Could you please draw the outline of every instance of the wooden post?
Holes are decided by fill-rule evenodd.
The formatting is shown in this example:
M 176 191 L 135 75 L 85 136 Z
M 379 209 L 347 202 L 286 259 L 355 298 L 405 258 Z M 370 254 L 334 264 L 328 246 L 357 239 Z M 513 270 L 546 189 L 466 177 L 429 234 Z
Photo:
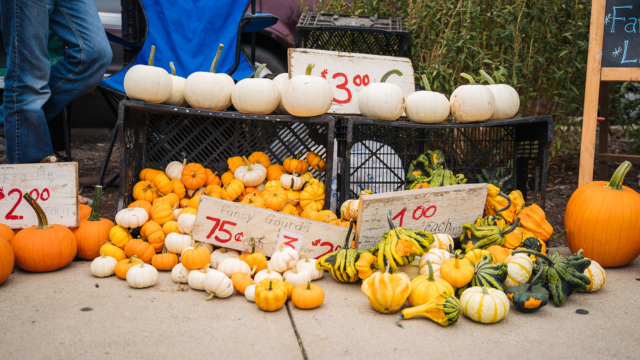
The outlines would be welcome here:
M 600 89 L 599 103 L 600 109 L 600 114 L 604 119 L 604 121 L 600 121 L 599 126 L 599 154 L 604 154 L 608 153 L 609 120 L 609 111 L 610 89 L 609 82 L 601 82 Z M 600 156 L 598 158 L 598 176 L 599 180 L 604 180 L 608 178 L 608 162 Z

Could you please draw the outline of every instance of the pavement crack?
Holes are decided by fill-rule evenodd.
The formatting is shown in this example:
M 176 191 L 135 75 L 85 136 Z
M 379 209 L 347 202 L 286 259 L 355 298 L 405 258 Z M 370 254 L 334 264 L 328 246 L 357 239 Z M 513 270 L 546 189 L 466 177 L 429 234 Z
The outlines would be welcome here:
M 308 357 L 306 352 L 301 338 L 299 334 L 294 320 L 291 311 L 290 306 L 291 302 L 289 301 L 285 304 L 287 311 L 288 315 L 293 329 L 299 345 L 303 359 L 308 360 Z

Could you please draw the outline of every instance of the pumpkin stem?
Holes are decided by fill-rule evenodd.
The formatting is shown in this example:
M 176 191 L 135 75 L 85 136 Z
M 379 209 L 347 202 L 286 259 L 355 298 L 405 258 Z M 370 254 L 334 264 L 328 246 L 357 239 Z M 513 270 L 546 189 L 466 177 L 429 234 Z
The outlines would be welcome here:
M 456 269 L 460 269 L 459 260 L 459 256 L 455 256 L 454 264 L 454 268 Z
M 43 229 L 52 228 L 52 226 L 48 224 L 48 221 L 46 216 L 42 209 L 37 202 L 36 202 L 28 192 L 23 195 L 23 197 L 36 213 L 38 220 L 38 227 L 35 229 Z
M 260 75 L 263 70 L 266 66 L 266 63 L 260 65 L 260 67 L 255 71 L 254 78 L 260 78 Z
M 297 265 L 294 265 L 294 273 L 297 274 L 298 274 L 298 272 Z
M 101 200 L 102 190 L 102 186 L 98 185 L 97 185 L 93 188 L 95 188 L 94 193 L 93 203 L 91 207 L 91 211 L 90 216 L 88 220 L 91 221 L 100 221 L 99 214 L 99 209 Z
M 431 88 L 427 78 L 425 74 L 424 74 L 420 77 L 422 77 L 423 83 L 424 86 L 426 91 L 431 91 Z
M 269 286 L 268 290 L 271 291 L 272 289 L 272 280 L 271 278 L 269 282 Z
M 466 79 L 470 82 L 470 85 L 475 85 L 475 81 L 472 76 L 469 75 L 465 73 L 461 73 L 460 76 L 464 77 Z
M 254 265 L 251 271 L 250 276 L 253 276 L 257 269 L 257 265 Z
M 435 281 L 434 276 L 432 264 L 431 260 L 427 260 L 427 262 L 429 273 L 428 281 L 432 281 L 431 282 Z
M 151 47 L 150 54 L 148 62 L 148 66 L 153 66 L 154 62 L 154 60 L 156 48 L 153 44 Z
M 213 61 L 210 69 L 210 73 L 215 73 L 215 70 L 219 59 L 224 46 L 223 44 L 219 44 L 219 46 L 215 57 Z
M 404 76 L 403 75 L 403 73 L 396 69 L 393 69 L 384 74 L 380 81 L 380 83 L 385 83 L 388 78 L 392 75 Z
M 251 254 L 254 254 L 255 252 L 255 238 L 253 237 L 251 237 L 251 243 L 250 243 L 252 247 Z
M 204 269 L 204 273 L 207 274 L 209 267 L 210 269 L 210 264 L 208 264 L 202 269 Z
M 141 259 L 137 258 L 138 257 L 134 255 L 135 259 L 132 259 L 138 261 L 140 264 L 142 269 L 144 267 L 144 263 Z
M 554 263 L 550 258 L 539 252 L 527 249 L 517 249 L 512 252 L 512 256 L 519 253 L 523 253 L 536 256 L 537 257 L 544 259 L 548 264 L 551 268 L 554 264 Z
M 104 251 L 102 250 L 100 250 L 100 256 L 103 258 L 105 258 Z
M 396 321 L 397 326 L 400 326 L 398 327 L 404 328 L 404 327 L 400 322 L 401 319 L 404 319 L 404 317 L 402 313 L 401 314 L 397 316 Z
M 495 85 L 495 81 L 492 79 L 490 75 L 483 70 L 479 70 L 479 72 L 484 79 L 491 85 Z
M 520 218 L 516 218 L 515 222 L 513 223 L 511 227 L 506 230 L 503 231 L 499 234 L 502 236 L 506 235 L 514 231 L 519 224 L 520 222 Z
M 166 247 L 167 246 L 164 246 L 162 252 L 162 254 L 164 254 L 168 253 L 168 251 Z
M 173 62 L 170 62 L 171 75 L 175 76 L 176 74 L 176 72 L 175 67 Z
M 500 215 L 499 214 L 499 213 L 507 210 L 511 207 L 511 199 L 505 194 L 500 191 L 498 192 L 498 196 L 505 198 L 507 200 L 507 204 L 504 208 L 498 209 L 496 210 L 496 214 Z
M 242 157 L 246 163 L 247 165 L 247 169 L 248 171 L 252 171 L 250 164 L 247 158 L 245 157 L 247 156 L 242 156 Z
M 348 249 L 349 248 L 348 246 L 351 234 L 353 227 L 353 220 L 350 220 L 348 233 L 347 234 L 344 249 Z
M 306 290 L 310 290 L 310 287 L 311 283 L 309 280 L 307 284 Z
M 208 301 L 214 298 L 215 294 L 214 292 L 209 293 L 211 294 L 204 300 Z
M 193 249 L 196 250 L 198 248 L 199 244 L 197 241 L 196 244 L 195 244 Z
M 561 233 L 554 235 L 551 236 L 549 240 L 559 240 L 561 239 L 566 235 L 567 231 L 566 229 L 561 232 Z
M 306 75 L 311 75 L 312 71 L 312 69 L 316 66 L 312 63 L 308 64 L 308 65 L 306 69 L 305 74 Z
M 285 241 L 281 242 L 279 246 L 279 250 L 280 252 L 284 250 L 283 249 L 284 242 Z
M 482 290 L 483 295 L 489 295 L 488 290 L 486 286 L 484 286 L 483 285 Z
M 622 188 L 622 184 L 625 176 L 632 166 L 629 161 L 624 161 L 616 170 L 611 178 L 610 182 L 604 186 L 613 190 L 624 191 Z
M 532 288 L 533 288 L 534 284 L 541 275 L 543 271 L 542 270 L 542 263 L 540 259 L 538 259 L 540 258 L 536 259 L 536 263 L 537 263 L 539 267 L 539 271 L 538 272 L 531 281 L 527 289 L 527 292 L 531 292 Z
M 389 224 L 390 230 L 395 230 L 395 227 L 392 220 L 391 214 L 391 210 L 389 209 L 387 213 L 387 219 Z

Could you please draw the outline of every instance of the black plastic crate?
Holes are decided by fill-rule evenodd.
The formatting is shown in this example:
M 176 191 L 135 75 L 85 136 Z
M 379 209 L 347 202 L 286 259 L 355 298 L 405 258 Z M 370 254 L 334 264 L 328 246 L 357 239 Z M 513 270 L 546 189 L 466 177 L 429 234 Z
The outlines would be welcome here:
M 368 189 L 380 193 L 404 189 L 405 175 L 411 162 L 428 150 L 440 150 L 444 153 L 447 168 L 456 174 L 463 173 L 470 183 L 477 182 L 475 176 L 483 169 L 492 170 L 503 166 L 509 173 L 513 173 L 516 189 L 520 190 L 528 202 L 535 202 L 544 208 L 548 154 L 553 136 L 553 121 L 550 115 L 526 118 L 465 124 L 461 123 L 421 124 L 405 121 L 383 121 L 362 117 L 338 117 L 336 138 L 338 142 L 338 150 L 340 175 L 338 179 L 338 203 L 350 198 L 356 198 L 361 190 Z
M 286 157 L 294 157 L 299 153 L 305 154 L 309 151 L 314 151 L 327 160 L 327 169 L 322 174 L 310 169 L 316 178 L 325 182 L 326 190 L 325 208 L 329 206 L 331 198 L 331 176 L 325 175 L 333 173 L 335 121 L 333 117 L 325 116 L 306 118 L 278 115 L 252 115 L 235 112 L 226 112 L 204 111 L 188 108 L 152 104 L 136 101 L 121 101 L 119 108 L 118 128 L 121 147 L 119 210 L 123 208 L 133 201 L 132 194 L 133 187 L 139 180 L 139 173 L 144 168 L 165 169 L 169 162 L 176 160 L 180 162 L 186 155 L 188 162 L 200 163 L 220 175 L 228 169 L 227 158 L 238 155 L 248 155 L 255 151 L 262 151 L 269 155 L 272 162 L 281 164 Z
M 303 12 L 295 30 L 295 43 L 297 48 L 303 48 L 379 55 L 407 57 L 409 44 L 409 35 L 404 23 L 405 19 L 397 17 L 376 17 L 364 15 L 326 14 L 322 13 Z

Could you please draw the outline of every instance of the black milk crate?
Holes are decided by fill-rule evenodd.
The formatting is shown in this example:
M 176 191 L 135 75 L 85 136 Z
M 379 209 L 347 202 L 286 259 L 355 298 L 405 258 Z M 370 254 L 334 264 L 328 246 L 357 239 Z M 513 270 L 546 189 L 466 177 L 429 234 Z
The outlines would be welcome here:
M 305 154 L 309 151 L 314 151 L 327 161 L 327 169 L 322 174 L 310 169 L 316 178 L 325 182 L 327 188 L 325 206 L 329 206 L 331 198 L 331 176 L 325 176 L 333 173 L 335 121 L 333 117 L 327 116 L 300 118 L 288 115 L 254 115 L 228 111 L 222 112 L 196 110 L 196 109 L 153 104 L 136 101 L 121 101 L 119 106 L 118 127 L 121 148 L 119 209 L 124 208 L 133 201 L 132 192 L 133 187 L 139 180 L 139 173 L 144 168 L 164 170 L 170 161 L 180 161 L 186 156 L 188 162 L 198 162 L 220 175 L 228 170 L 227 159 L 233 156 L 250 154 L 256 151 L 262 151 L 270 156 L 272 163 L 281 164 L 286 157 L 294 157 L 299 153 Z
M 513 173 L 516 189 L 520 190 L 529 203 L 534 202 L 544 208 L 548 158 L 548 149 L 553 138 L 553 120 L 549 115 L 525 118 L 464 124 L 457 123 L 421 124 L 405 121 L 382 121 L 364 117 L 338 117 L 336 138 L 338 143 L 339 171 L 338 185 L 339 203 L 347 199 L 354 199 L 361 190 L 368 189 L 377 193 L 404 190 L 405 175 L 411 162 L 428 150 L 440 150 L 444 153 L 447 168 L 455 174 L 463 173 L 470 183 L 477 182 L 476 176 L 483 168 L 491 171 L 503 166 L 508 173 Z
M 409 35 L 404 23 L 405 19 L 397 17 L 376 17 L 364 15 L 326 14 L 322 13 L 303 12 L 295 29 L 295 43 L 297 48 L 303 48 L 379 55 L 407 57 L 409 44 Z

